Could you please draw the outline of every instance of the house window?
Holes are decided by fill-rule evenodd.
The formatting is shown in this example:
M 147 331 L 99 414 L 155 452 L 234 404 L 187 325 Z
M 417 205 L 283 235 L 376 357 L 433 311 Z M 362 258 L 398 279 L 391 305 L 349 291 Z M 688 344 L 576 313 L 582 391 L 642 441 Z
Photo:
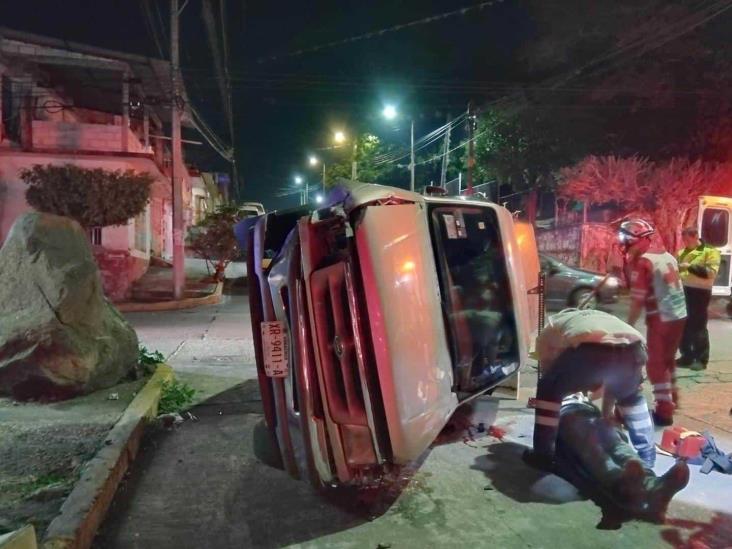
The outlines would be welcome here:
M 102 227 L 93 227 L 89 229 L 89 238 L 92 246 L 102 246 Z

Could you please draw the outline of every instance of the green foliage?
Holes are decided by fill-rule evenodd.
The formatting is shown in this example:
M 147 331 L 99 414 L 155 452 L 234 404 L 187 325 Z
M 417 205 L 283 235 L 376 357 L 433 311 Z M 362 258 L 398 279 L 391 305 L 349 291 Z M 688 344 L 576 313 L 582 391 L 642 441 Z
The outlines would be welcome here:
M 63 474 L 59 472 L 51 472 L 46 474 L 35 477 L 33 480 L 23 484 L 20 490 L 22 495 L 25 496 L 29 495 L 38 490 L 56 484 L 67 483 L 71 478 L 71 473 Z
M 587 138 L 578 139 L 587 123 L 575 114 L 570 120 L 557 109 L 531 106 L 524 106 L 512 109 L 492 109 L 481 116 L 475 150 L 477 179 L 484 180 L 497 179 L 502 182 L 511 184 L 515 191 L 542 186 L 549 187 L 553 184 L 553 172 L 561 167 L 574 162 L 583 156 L 589 145 Z
M 158 409 L 158 414 L 175 413 L 180 412 L 186 408 L 192 403 L 196 390 L 186 383 L 174 379 L 170 381 L 163 382 Z
M 79 222 L 83 227 L 100 227 L 123 224 L 143 211 L 149 199 L 150 191 L 154 179 L 149 173 L 138 173 L 131 170 L 122 170 L 110 171 L 99 168 L 89 169 L 70 164 L 58 165 L 35 165 L 31 168 L 22 170 L 20 174 L 22 180 L 27 184 L 26 199 L 31 206 L 40 211 L 72 218 Z
M 241 254 L 234 233 L 234 225 L 243 218 L 236 205 L 220 205 L 212 212 L 208 213 L 202 221 L 189 229 L 187 244 L 196 255 L 214 266 L 214 280 L 219 281 L 223 279 L 226 266 Z
M 158 351 L 152 351 L 148 350 L 145 346 L 140 346 L 138 350 L 138 364 L 142 366 L 153 366 L 164 362 L 165 358 L 164 358 L 163 354 Z
M 372 183 L 393 184 L 400 179 L 408 181 L 408 173 L 404 168 L 400 168 L 393 163 L 380 164 L 379 159 L 384 155 L 393 153 L 397 147 L 386 144 L 375 135 L 364 133 L 358 136 L 355 156 L 357 163 L 357 180 Z M 336 160 L 326 165 L 326 186 L 329 187 L 334 185 L 338 179 L 350 179 L 352 174 L 352 164 L 354 157 L 354 151 L 352 145 L 346 145 Z

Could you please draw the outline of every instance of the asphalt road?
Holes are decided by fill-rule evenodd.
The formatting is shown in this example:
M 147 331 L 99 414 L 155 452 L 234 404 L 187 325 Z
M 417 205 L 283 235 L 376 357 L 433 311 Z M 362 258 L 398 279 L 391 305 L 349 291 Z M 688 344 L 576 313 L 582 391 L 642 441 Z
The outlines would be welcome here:
M 317 495 L 306 482 L 295 480 L 261 461 L 262 447 L 254 444 L 262 417 L 252 362 L 245 297 L 237 295 L 220 305 L 194 311 L 130 317 L 146 343 L 171 353 L 171 362 L 176 370 L 213 394 L 192 410 L 198 421 L 188 421 L 173 431 L 150 430 L 131 472 L 118 493 L 94 546 L 100 548 L 158 548 L 162 549 L 268 547 L 480 547 L 490 545 L 498 547 L 729 547 L 732 542 L 732 477 L 694 473 L 690 486 L 673 501 L 666 526 L 629 521 L 616 530 L 599 529 L 603 512 L 563 479 L 531 470 L 520 461 L 520 453 L 530 440 L 533 414 L 524 404 L 536 382 L 530 368 L 522 373 L 520 401 L 483 398 L 471 413 L 470 422 L 501 425 L 508 433 L 503 442 L 486 435 L 470 438 L 458 427 L 442 436 L 415 465 L 368 494 L 340 490 Z M 711 372 L 695 375 L 705 389 L 729 388 L 732 374 L 732 323 L 727 319 L 710 321 L 713 348 Z M 718 428 L 715 433 L 721 446 L 732 450 L 732 436 Z M 659 458 L 658 473 L 671 465 L 668 459 Z M 713 375 L 728 376 L 716 384 Z M 622 315 L 623 303 L 612 309 Z M 227 387 L 215 394 L 216 386 Z

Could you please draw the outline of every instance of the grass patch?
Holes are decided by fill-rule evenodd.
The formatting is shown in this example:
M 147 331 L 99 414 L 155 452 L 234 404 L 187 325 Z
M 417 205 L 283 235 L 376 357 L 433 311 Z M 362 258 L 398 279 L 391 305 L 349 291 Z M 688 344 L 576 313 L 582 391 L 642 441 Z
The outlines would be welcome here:
M 52 472 L 47 474 L 36 477 L 34 480 L 23 484 L 20 490 L 22 496 L 24 497 L 42 488 L 56 484 L 68 482 L 71 477 L 71 473 L 64 474 L 56 472 Z
M 138 352 L 138 363 L 143 366 L 151 366 L 163 363 L 165 359 L 163 355 L 158 351 L 149 351 L 145 346 L 140 346 Z
M 165 381 L 162 385 L 161 396 L 158 408 L 158 414 L 176 413 L 181 411 L 190 406 L 197 390 L 186 383 L 175 379 L 171 381 Z

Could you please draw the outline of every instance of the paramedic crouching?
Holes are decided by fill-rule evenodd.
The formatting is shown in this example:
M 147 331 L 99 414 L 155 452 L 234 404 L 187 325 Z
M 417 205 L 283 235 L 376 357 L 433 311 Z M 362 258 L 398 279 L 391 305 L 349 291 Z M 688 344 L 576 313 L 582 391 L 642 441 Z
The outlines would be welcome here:
M 651 416 L 641 391 L 642 371 L 647 359 L 644 338 L 637 330 L 614 316 L 600 311 L 568 309 L 550 317 L 547 325 L 537 339 L 536 347 L 540 363 L 541 375 L 537 388 L 533 449 L 525 452 L 524 459 L 530 466 L 548 471 L 553 469 L 562 398 L 574 393 L 604 389 L 605 400 L 616 401 L 618 410 L 628 431 L 633 446 L 646 467 L 652 468 L 655 461 L 654 432 Z

